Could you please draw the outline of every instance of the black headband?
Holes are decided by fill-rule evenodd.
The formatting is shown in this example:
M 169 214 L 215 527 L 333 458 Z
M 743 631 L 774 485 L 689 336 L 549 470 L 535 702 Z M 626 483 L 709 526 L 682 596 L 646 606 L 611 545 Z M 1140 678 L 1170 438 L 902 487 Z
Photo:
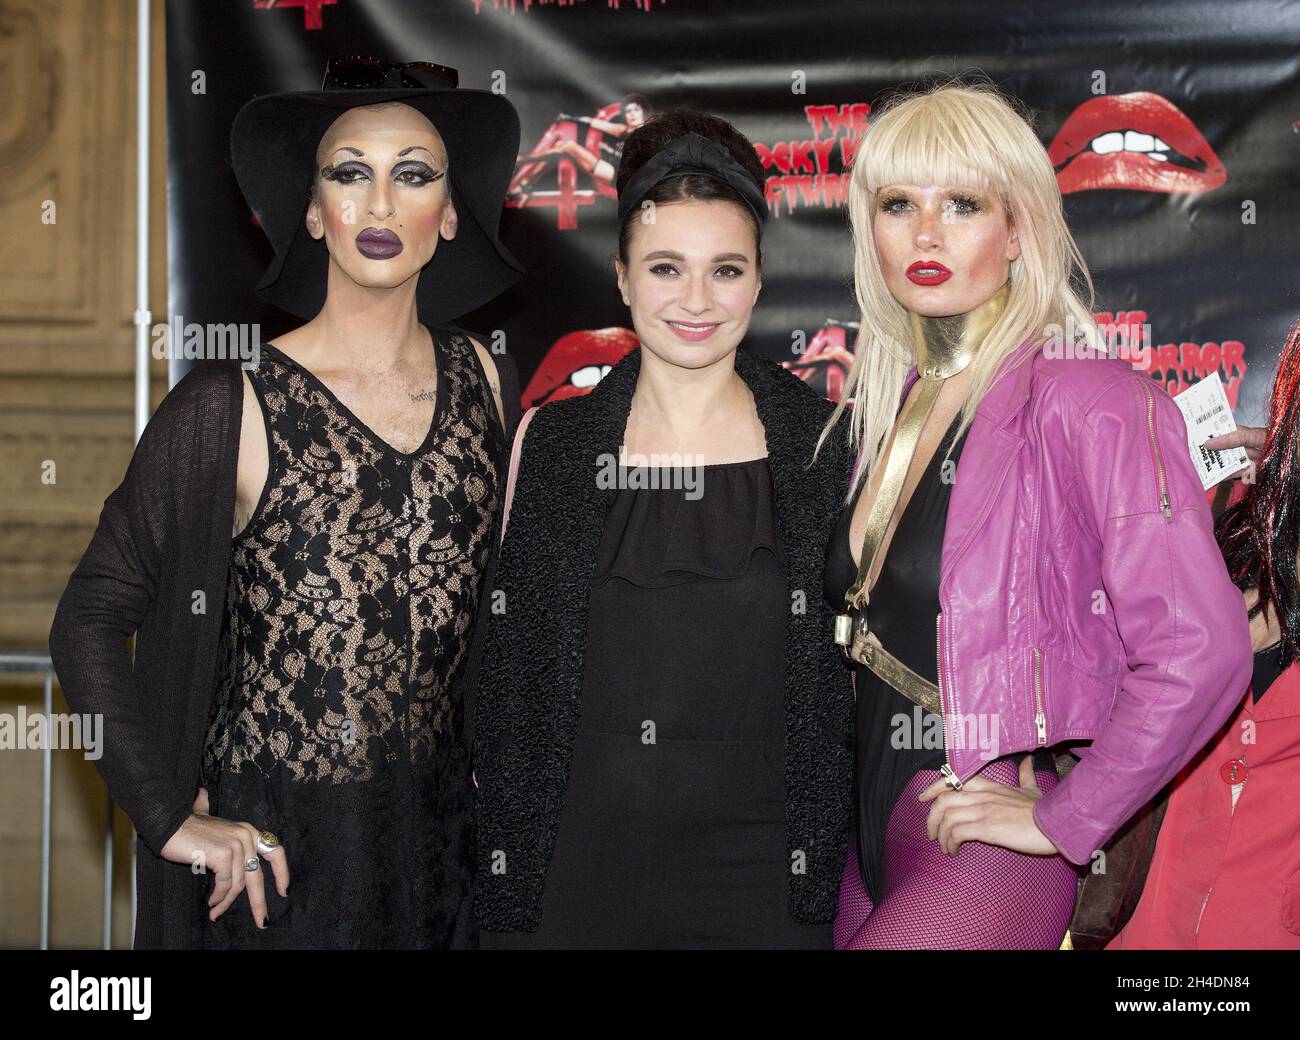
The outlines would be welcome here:
M 641 167 L 625 186 L 618 199 L 618 220 L 621 227 L 627 215 L 655 185 L 669 177 L 687 174 L 699 174 L 723 181 L 736 191 L 755 218 L 761 232 L 767 213 L 767 205 L 762 189 L 725 147 L 695 132 L 690 132 L 673 140 Z

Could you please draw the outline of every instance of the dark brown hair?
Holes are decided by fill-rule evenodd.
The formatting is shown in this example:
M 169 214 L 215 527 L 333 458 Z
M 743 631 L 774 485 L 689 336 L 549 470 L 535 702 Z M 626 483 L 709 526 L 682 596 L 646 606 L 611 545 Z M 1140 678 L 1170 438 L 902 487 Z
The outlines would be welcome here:
M 762 190 L 765 178 L 763 168 L 753 144 L 727 121 L 695 110 L 676 107 L 656 115 L 627 136 L 616 178 L 616 188 L 621 195 L 625 186 L 641 167 L 675 139 L 689 132 L 694 132 L 725 147 Z M 688 173 L 667 178 L 654 186 L 639 202 L 650 201 L 657 205 L 683 201 L 726 201 L 738 206 L 754 228 L 758 263 L 761 268 L 761 228 L 743 199 L 731 186 L 716 178 Z M 639 222 L 640 206 L 636 205 L 629 211 L 619 230 L 619 257 L 626 265 L 632 228 Z

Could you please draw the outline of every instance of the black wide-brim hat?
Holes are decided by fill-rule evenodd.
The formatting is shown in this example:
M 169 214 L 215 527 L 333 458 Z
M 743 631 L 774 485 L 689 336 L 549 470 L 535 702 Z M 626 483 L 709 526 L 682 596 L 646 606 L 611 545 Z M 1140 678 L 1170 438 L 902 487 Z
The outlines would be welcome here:
M 252 98 L 237 114 L 231 132 L 232 161 L 236 178 L 249 206 L 272 243 L 276 255 L 255 289 L 261 298 L 303 319 L 315 318 L 326 300 L 328 253 L 324 240 L 313 239 L 304 226 L 318 145 L 326 130 L 346 109 L 398 100 L 425 114 L 442 138 L 447 149 L 451 195 L 459 219 L 455 238 L 439 240 L 433 257 L 420 274 L 416 294 L 419 320 L 427 325 L 441 325 L 490 301 L 517 281 L 524 269 L 499 240 L 498 227 L 507 187 L 518 156 L 521 123 L 514 107 L 504 96 L 486 91 L 454 88 L 402 86 L 279 93 Z

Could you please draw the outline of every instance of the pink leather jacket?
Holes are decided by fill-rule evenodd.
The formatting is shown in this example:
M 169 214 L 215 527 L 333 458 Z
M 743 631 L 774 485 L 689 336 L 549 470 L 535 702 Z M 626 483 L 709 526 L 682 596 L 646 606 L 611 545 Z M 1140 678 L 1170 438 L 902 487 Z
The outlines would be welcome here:
M 1252 675 L 1252 650 L 1242 596 L 1230 581 L 1214 537 L 1207 500 L 1190 459 L 1185 422 L 1164 389 L 1120 359 L 1103 358 L 1050 359 L 1030 340 L 1007 358 L 976 412 L 956 469 L 942 549 L 937 653 L 949 769 L 964 783 L 993 757 L 1071 741 L 1091 741 L 1076 767 L 1033 808 L 1037 824 L 1067 859 L 1082 865 L 1208 741 L 1238 705 Z M 997 734 L 995 755 L 979 733 Z M 917 375 L 910 371 L 903 395 Z

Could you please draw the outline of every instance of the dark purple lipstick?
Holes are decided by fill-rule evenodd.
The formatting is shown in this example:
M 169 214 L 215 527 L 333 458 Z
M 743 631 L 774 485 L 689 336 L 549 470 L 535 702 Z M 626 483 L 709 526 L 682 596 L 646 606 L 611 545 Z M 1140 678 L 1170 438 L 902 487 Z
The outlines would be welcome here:
M 358 251 L 368 258 L 378 260 L 385 260 L 397 256 L 404 248 L 400 238 L 391 230 L 372 228 L 363 229 L 355 239 Z

